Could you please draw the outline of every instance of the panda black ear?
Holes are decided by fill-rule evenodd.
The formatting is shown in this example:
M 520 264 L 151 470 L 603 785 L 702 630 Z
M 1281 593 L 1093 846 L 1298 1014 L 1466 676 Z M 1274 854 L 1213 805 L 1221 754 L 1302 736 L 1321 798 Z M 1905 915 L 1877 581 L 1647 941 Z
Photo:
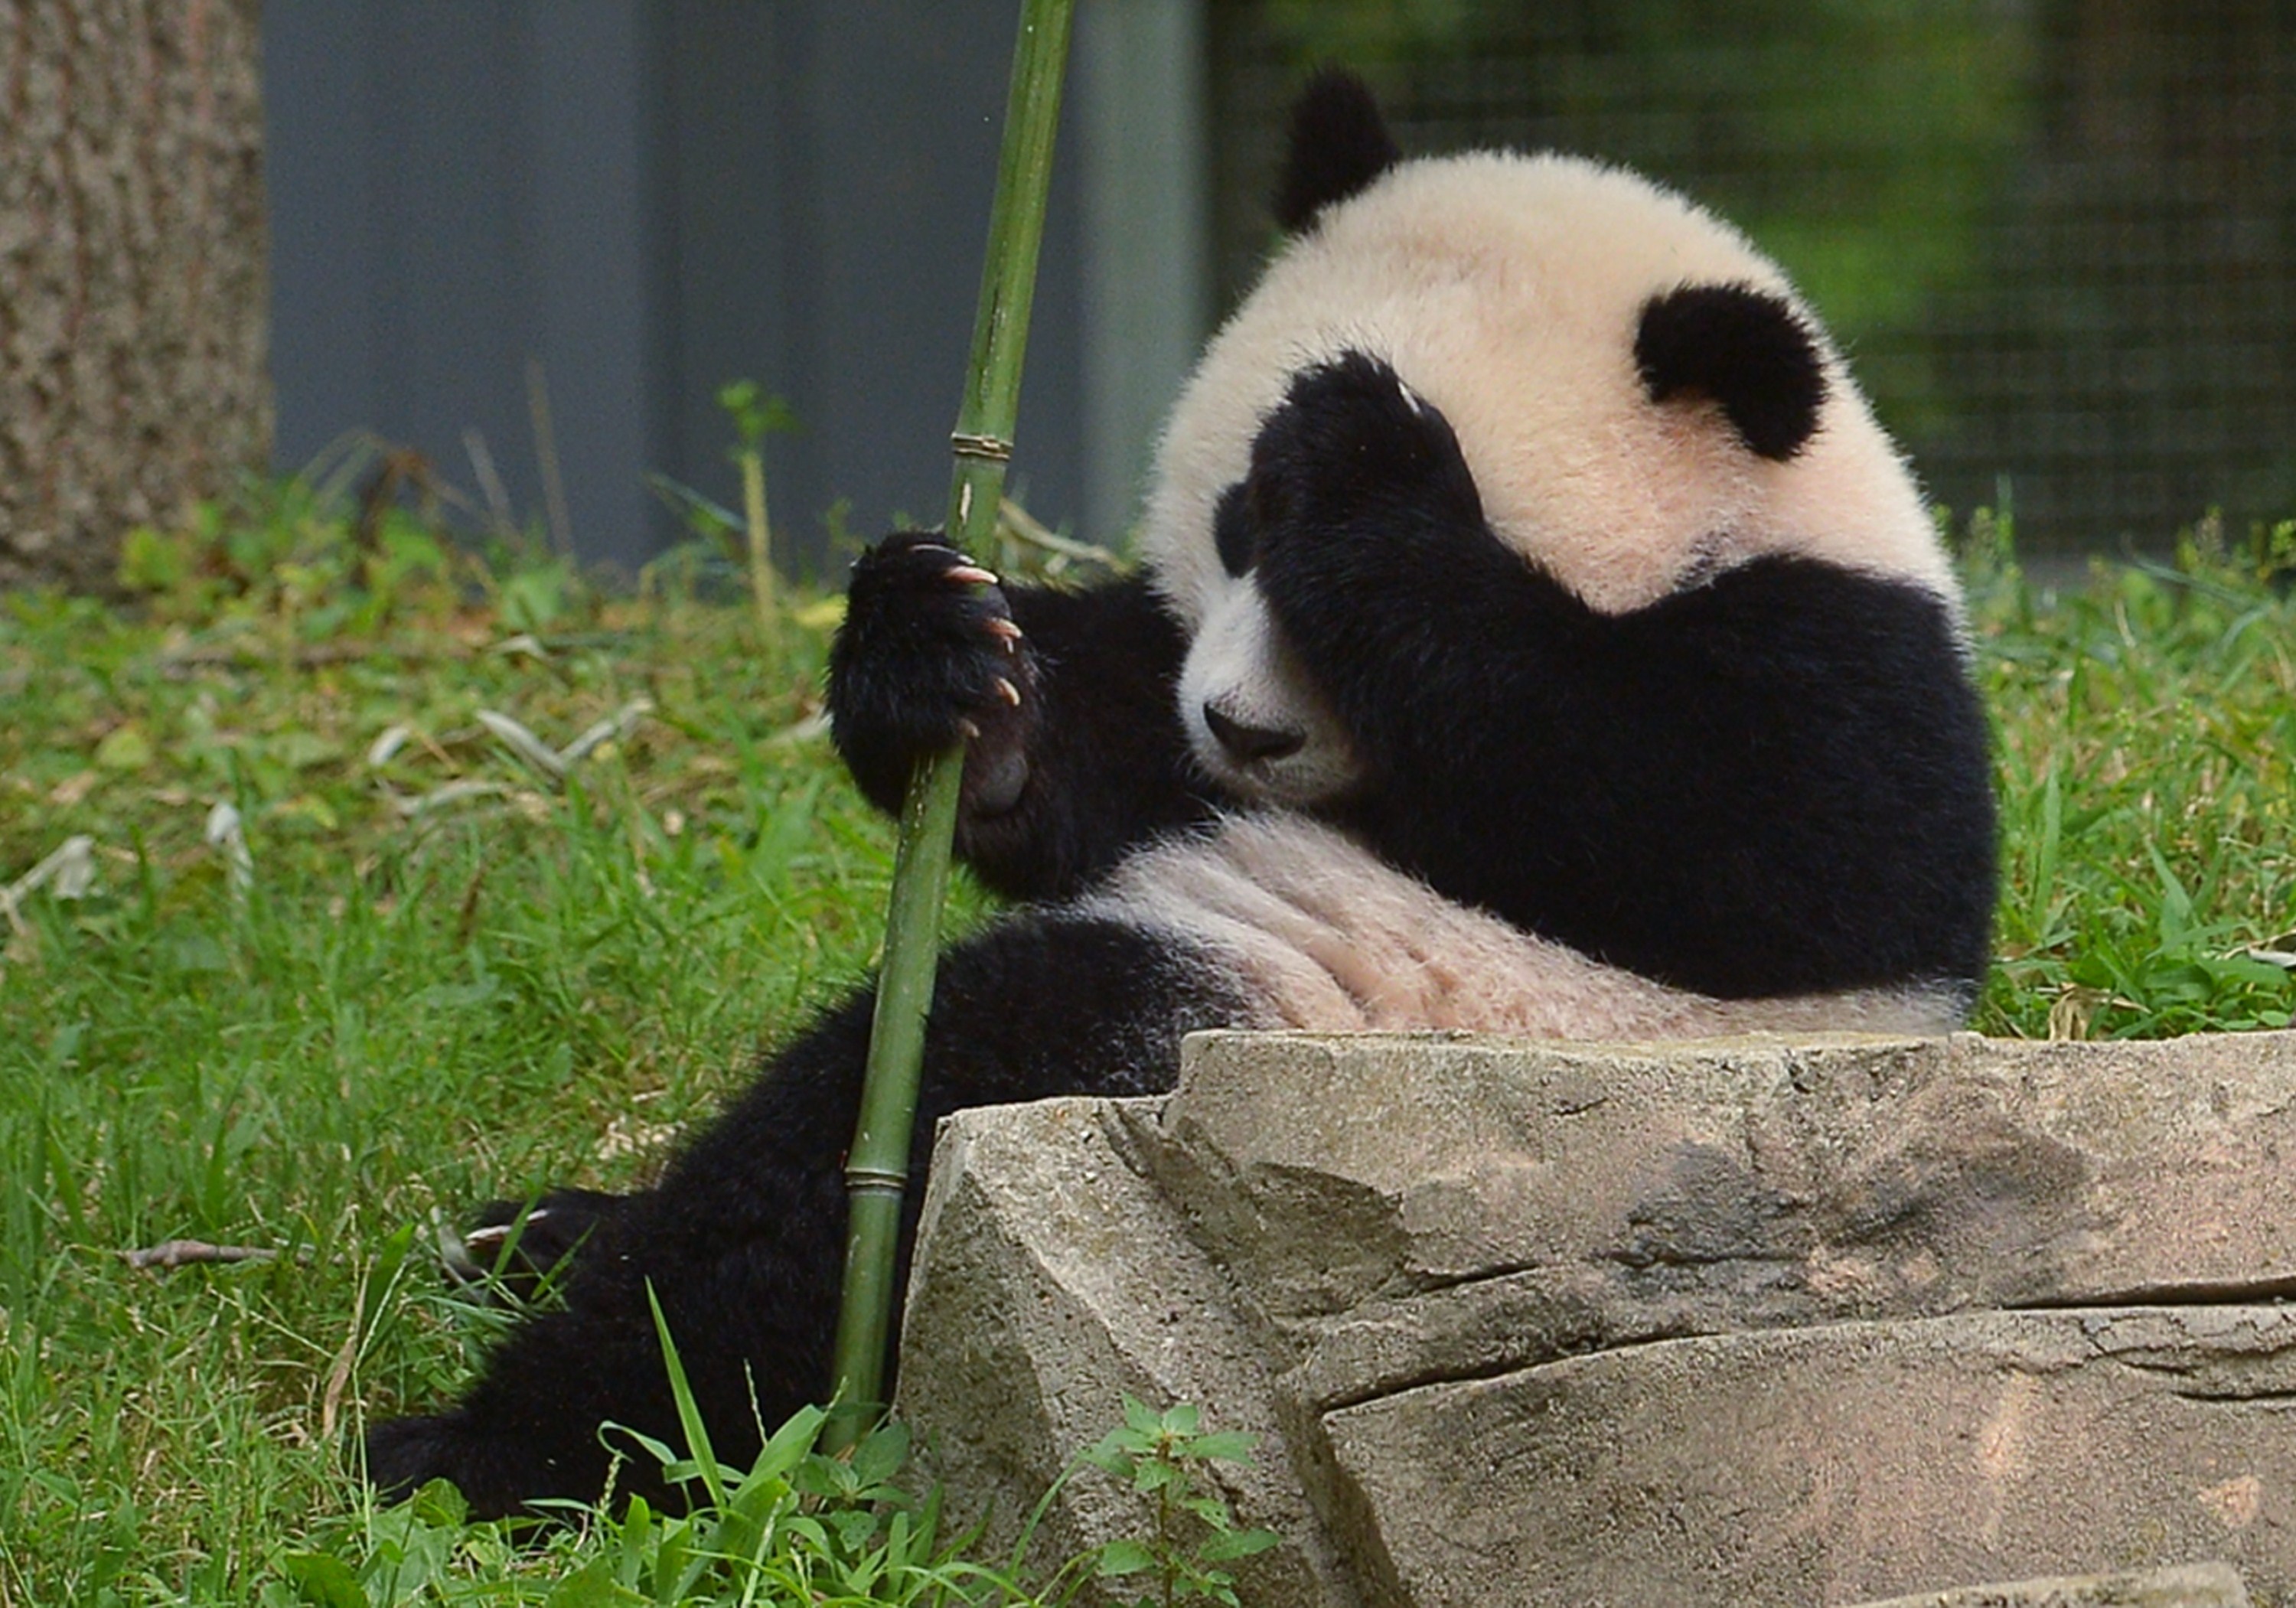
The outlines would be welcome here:
M 1402 154 L 1391 137 L 1369 88 L 1358 77 L 1343 70 L 1325 68 L 1314 75 L 1292 107 L 1286 158 L 1273 201 L 1273 214 L 1285 233 L 1297 234 L 1310 227 L 1322 209 L 1360 193 L 1400 160 Z
M 1780 462 L 1796 456 L 1813 435 L 1828 389 L 1823 361 L 1812 332 L 1783 298 L 1746 284 L 1685 286 L 1652 298 L 1644 307 L 1634 353 L 1641 377 L 1654 403 L 1687 391 L 1718 402 L 1751 452 Z

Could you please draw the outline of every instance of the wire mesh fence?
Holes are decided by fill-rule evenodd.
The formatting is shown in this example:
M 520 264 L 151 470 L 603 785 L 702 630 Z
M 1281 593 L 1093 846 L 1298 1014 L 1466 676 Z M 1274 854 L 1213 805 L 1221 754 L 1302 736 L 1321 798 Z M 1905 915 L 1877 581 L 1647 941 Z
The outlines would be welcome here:
M 1236 293 L 1270 243 L 1262 210 L 1290 90 L 1310 64 L 1339 59 L 1367 71 L 1408 152 L 1492 144 L 1576 151 L 1638 168 L 1710 204 L 1780 259 L 1824 316 L 1938 501 L 1958 512 L 2009 503 L 2027 552 L 2160 546 L 2212 509 L 2234 529 L 2296 515 L 2296 6 L 2288 0 L 1554 0 L 1508 5 L 1460 0 L 1214 0 L 1211 9 L 1216 228 L 1225 290 Z

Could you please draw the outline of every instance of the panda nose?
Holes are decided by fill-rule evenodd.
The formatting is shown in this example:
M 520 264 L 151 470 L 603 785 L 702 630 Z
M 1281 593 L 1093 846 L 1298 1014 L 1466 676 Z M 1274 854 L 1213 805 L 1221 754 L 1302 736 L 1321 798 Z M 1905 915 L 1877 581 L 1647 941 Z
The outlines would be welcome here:
M 1240 763 L 1283 759 L 1299 751 L 1305 744 L 1304 732 L 1257 726 L 1231 718 L 1208 701 L 1201 710 L 1210 732 L 1232 758 Z

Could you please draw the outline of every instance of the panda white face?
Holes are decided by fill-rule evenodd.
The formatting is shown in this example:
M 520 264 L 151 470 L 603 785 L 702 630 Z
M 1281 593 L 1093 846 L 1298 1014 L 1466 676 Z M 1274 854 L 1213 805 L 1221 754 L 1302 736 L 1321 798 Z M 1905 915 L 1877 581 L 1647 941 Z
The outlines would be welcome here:
M 1287 683 L 1264 613 L 1220 555 L 1216 533 L 1220 500 L 1244 478 L 1254 438 L 1301 370 L 1354 350 L 1381 360 L 1443 414 L 1455 431 L 1493 535 L 1601 611 L 1627 612 L 1764 554 L 1796 553 L 1919 584 L 1956 607 L 1956 589 L 1917 488 L 1815 320 L 1778 269 L 1736 231 L 1686 201 L 1628 173 L 1568 157 L 1479 153 L 1399 163 L 1313 216 L 1210 344 L 1174 411 L 1161 442 L 1142 541 L 1160 594 L 1195 638 L 1185 717 L 1208 765 L 1277 798 L 1313 797 L 1352 772 L 1344 757 L 1311 761 L 1316 718 L 1296 709 L 1306 690 Z M 1653 384 L 1637 346 L 1653 305 L 1708 288 L 1766 301 L 1799 329 L 1816 376 L 1807 429 L 1772 451 L 1696 383 L 1675 390 Z M 1204 717 L 1205 700 L 1224 695 L 1240 706 L 1289 715 L 1308 736 L 1299 761 L 1263 759 L 1236 767 Z M 1306 794 L 1271 790 L 1296 768 Z
M 1274 804 L 1304 808 L 1343 795 L 1357 778 L 1357 763 L 1345 731 L 1295 661 L 1270 619 L 1259 589 L 1248 574 L 1231 578 L 1207 601 L 1178 683 L 1180 709 L 1194 757 L 1219 783 L 1238 795 Z

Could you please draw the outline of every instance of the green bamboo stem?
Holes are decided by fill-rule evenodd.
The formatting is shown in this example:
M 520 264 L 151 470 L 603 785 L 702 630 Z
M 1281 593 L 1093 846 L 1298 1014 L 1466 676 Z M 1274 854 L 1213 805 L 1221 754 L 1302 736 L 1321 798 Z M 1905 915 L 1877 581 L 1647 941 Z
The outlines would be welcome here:
M 903 812 L 860 1115 L 846 1170 L 850 1216 L 833 1368 L 834 1412 L 827 1433 L 832 1448 L 850 1445 L 882 1408 L 901 1209 L 906 1187 L 924 1032 L 937 961 L 938 922 L 946 892 L 964 752 L 961 747 L 924 761 L 911 780 Z M 952 443 L 955 457 L 945 531 L 960 551 L 980 552 L 994 534 L 1013 431 L 1074 0 L 1022 0 L 984 271 L 964 392 Z

